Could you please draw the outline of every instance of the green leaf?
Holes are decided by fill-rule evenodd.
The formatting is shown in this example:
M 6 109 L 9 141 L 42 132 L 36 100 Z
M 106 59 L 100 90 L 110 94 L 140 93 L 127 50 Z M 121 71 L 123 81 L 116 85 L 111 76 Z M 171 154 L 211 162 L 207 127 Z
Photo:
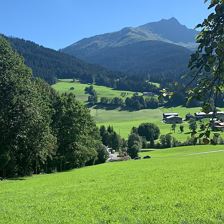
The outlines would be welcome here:
M 216 59 L 215 58 L 214 56 L 209 56 L 207 60 L 208 60 L 208 62 L 210 65 L 214 63 Z
M 206 72 L 210 72 L 211 70 L 209 66 L 207 64 L 204 68 Z
M 218 49 L 215 50 L 216 54 L 221 57 L 223 55 L 223 51 L 218 48 Z
M 211 131 L 209 131 L 209 130 L 205 132 L 205 135 L 208 139 L 210 137 Z
M 205 50 L 206 53 L 208 54 L 212 53 L 213 49 L 212 47 L 206 47 Z

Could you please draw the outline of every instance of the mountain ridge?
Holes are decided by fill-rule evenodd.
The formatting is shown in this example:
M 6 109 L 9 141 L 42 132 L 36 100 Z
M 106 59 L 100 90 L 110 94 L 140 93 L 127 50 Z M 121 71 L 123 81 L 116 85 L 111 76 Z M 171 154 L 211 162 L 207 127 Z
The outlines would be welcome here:
M 152 59 L 152 56 L 157 57 L 158 65 L 152 65 L 158 69 L 162 67 L 165 69 L 172 67 L 176 70 L 174 66 L 179 66 L 182 68 L 180 73 L 186 70 L 188 60 L 192 50 L 197 46 L 194 40 L 198 32 L 193 29 L 189 29 L 185 26 L 179 23 L 178 20 L 172 17 L 170 20 L 163 19 L 158 22 L 149 23 L 136 27 L 126 27 L 116 32 L 108 33 L 94 36 L 89 38 L 85 38 L 61 50 L 63 52 L 79 58 L 88 62 L 98 64 L 110 70 L 133 73 L 144 73 L 151 72 L 150 65 L 150 61 L 147 66 L 147 61 Z M 169 60 L 169 65 L 165 66 L 164 56 L 164 52 L 161 46 L 171 51 L 165 53 L 172 58 L 173 62 Z M 152 43 L 155 43 L 155 46 L 159 46 L 157 52 Z M 141 45 L 145 45 L 148 49 L 142 49 Z M 136 62 L 134 70 L 132 65 L 133 61 Z M 144 51 L 140 52 L 136 45 Z M 129 48 L 135 48 L 135 53 Z M 177 59 L 177 54 L 182 60 Z M 179 65 L 174 62 L 179 60 Z M 146 54 L 145 50 L 149 51 L 149 54 Z M 153 51 L 153 55 L 149 55 L 151 51 Z M 146 63 L 141 63 L 142 59 Z M 148 46 L 145 42 L 149 42 Z M 140 56 L 137 59 L 136 55 Z M 126 67 L 121 65 L 121 64 L 126 65 Z M 123 58 L 120 57 L 122 53 Z M 169 71 L 169 73 L 173 71 Z
M 169 19 L 161 19 L 160 21 L 147 23 L 146 24 L 135 27 L 126 27 L 118 31 L 101 34 L 95 35 L 91 37 L 85 38 L 82 39 L 60 50 L 65 52 L 67 48 L 79 45 L 83 43 L 84 45 L 87 41 L 88 43 L 92 40 L 96 41 L 98 40 L 100 41 L 104 40 L 104 42 L 109 38 L 111 39 L 126 35 L 131 32 L 137 34 L 141 34 L 141 41 L 150 40 L 158 40 L 175 44 L 182 46 L 184 42 L 185 44 L 190 43 L 195 44 L 194 37 L 199 33 L 194 29 L 190 29 L 188 28 L 184 25 L 180 24 L 178 20 L 173 17 Z M 179 36 L 177 40 L 177 33 L 174 34 L 173 29 L 172 31 L 171 27 L 175 27 L 180 33 L 180 29 L 183 35 L 184 32 L 184 36 L 182 36 L 182 42 L 181 40 Z M 109 46 L 121 46 L 121 43 L 117 41 L 115 45 L 113 41 L 112 42 L 106 44 Z M 167 30 L 165 32 L 169 31 L 168 35 L 164 34 L 165 33 L 160 31 L 164 31 L 164 27 L 167 27 Z M 100 46 L 103 47 L 105 46 Z

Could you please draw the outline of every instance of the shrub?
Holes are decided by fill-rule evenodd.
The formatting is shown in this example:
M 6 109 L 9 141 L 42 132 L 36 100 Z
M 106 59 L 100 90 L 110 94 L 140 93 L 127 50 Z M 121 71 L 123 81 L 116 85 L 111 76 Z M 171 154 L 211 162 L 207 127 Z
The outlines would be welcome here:
M 158 139 L 160 134 L 160 130 L 158 126 L 154 124 L 150 123 L 142 123 L 138 128 L 138 134 L 143 137 L 148 141 L 150 141 L 150 144 L 152 148 L 154 145 L 154 140 L 157 140 Z
M 128 155 L 132 158 L 136 158 L 134 157 L 138 156 L 138 152 L 139 152 L 142 146 L 142 140 L 140 136 L 138 134 L 132 133 L 133 134 L 129 135 L 128 142 L 128 147 L 127 151 Z

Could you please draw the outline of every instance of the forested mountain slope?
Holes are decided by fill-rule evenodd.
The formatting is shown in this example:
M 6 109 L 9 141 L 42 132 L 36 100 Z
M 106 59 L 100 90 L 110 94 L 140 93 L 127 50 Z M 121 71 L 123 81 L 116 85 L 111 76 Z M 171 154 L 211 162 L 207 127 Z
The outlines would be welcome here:
M 168 20 L 162 20 L 158 22 L 149 23 L 138 27 L 128 27 L 116 32 L 99 35 L 81 40 L 61 50 L 61 51 L 77 57 L 88 62 L 99 64 L 109 69 L 117 71 L 127 72 L 130 74 L 141 74 L 152 73 L 157 76 L 162 73 L 166 75 L 179 73 L 185 70 L 191 53 L 191 49 L 196 46 L 194 39 L 197 34 L 197 30 L 189 29 L 185 26 L 180 24 L 174 17 Z
M 56 78 L 74 78 L 79 79 L 86 82 L 92 82 L 93 76 L 98 80 L 103 79 L 108 76 L 114 76 L 113 72 L 110 72 L 100 66 L 87 63 L 81 60 L 74 57 L 58 51 L 43 47 L 33 42 L 17 38 L 7 37 L 4 36 L 11 44 L 14 49 L 21 55 L 25 58 L 25 64 L 31 68 L 32 68 L 34 76 L 38 76 L 43 78 L 50 83 L 54 82 Z

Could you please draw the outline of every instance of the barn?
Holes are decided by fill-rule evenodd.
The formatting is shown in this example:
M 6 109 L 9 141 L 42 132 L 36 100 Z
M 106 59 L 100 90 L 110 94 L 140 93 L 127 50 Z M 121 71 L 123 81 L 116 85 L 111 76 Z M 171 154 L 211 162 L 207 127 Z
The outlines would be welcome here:
M 163 113 L 163 117 L 164 121 L 167 117 L 173 116 L 178 117 L 178 113 Z
M 181 117 L 177 116 L 169 116 L 165 118 L 164 121 L 165 123 L 170 124 L 181 124 L 183 121 Z

